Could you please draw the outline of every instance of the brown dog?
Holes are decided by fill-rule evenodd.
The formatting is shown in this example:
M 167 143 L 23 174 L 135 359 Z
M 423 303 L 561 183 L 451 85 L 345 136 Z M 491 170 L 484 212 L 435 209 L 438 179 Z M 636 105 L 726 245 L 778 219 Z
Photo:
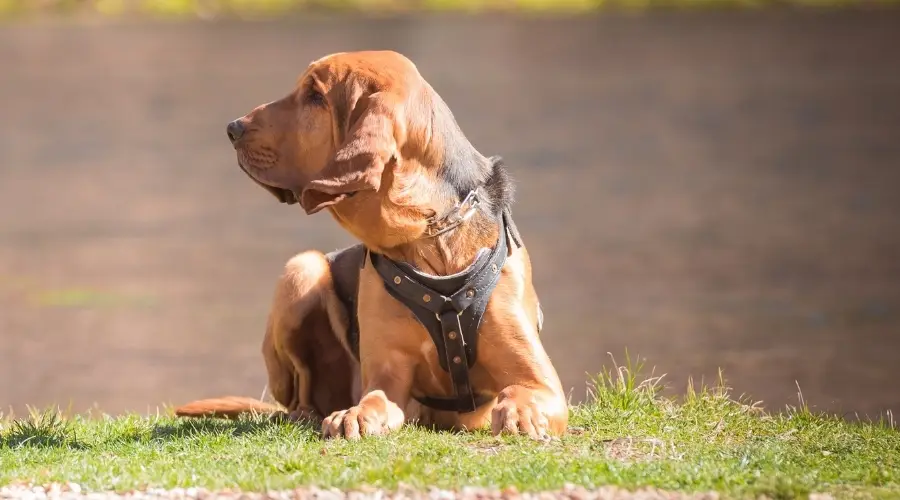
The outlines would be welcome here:
M 299 203 L 308 215 L 325 209 L 362 244 L 328 254 L 309 250 L 290 259 L 277 286 L 262 348 L 272 394 L 295 418 L 319 418 L 324 436 L 354 438 L 393 431 L 407 421 L 451 429 L 475 429 L 490 424 L 495 435 L 505 431 L 540 438 L 565 432 L 569 412 L 559 378 L 539 339 L 542 315 L 532 280 L 530 261 L 510 215 L 512 187 L 499 158 L 485 158 L 466 139 L 447 106 L 407 58 L 390 50 L 333 54 L 311 63 L 289 95 L 259 107 L 227 126 L 241 169 L 285 204 Z M 276 411 L 276 407 L 245 398 L 221 398 L 194 402 L 175 410 L 181 416 L 234 416 L 247 411 Z

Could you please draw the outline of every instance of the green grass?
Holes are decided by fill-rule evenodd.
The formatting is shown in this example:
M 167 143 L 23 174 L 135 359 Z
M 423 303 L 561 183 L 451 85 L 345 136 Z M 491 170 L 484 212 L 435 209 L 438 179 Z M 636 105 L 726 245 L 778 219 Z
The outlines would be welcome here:
M 200 487 L 209 489 L 238 488 L 245 491 L 308 486 L 350 488 L 365 486 L 394 489 L 399 485 L 456 489 L 463 486 L 516 487 L 521 491 L 557 489 L 568 483 L 590 487 L 616 485 L 632 489 L 645 486 L 688 492 L 717 491 L 727 496 L 791 498 L 824 491 L 843 497 L 900 498 L 900 434 L 890 419 L 862 423 L 811 413 L 804 405 L 769 415 L 754 405 L 732 399 L 723 385 L 688 392 L 678 400 L 662 397 L 658 378 L 639 379 L 624 366 L 597 377 L 589 402 L 572 408 L 572 432 L 560 439 L 541 444 L 522 437 L 491 437 L 488 432 L 453 434 L 408 427 L 394 434 L 357 441 L 322 440 L 314 429 L 290 423 L 274 424 L 258 416 L 237 421 L 181 420 L 168 416 L 62 417 L 53 412 L 36 413 L 28 418 L 0 420 L 0 484 L 31 482 L 38 484 L 72 481 L 89 490 L 123 490 L 148 487 Z

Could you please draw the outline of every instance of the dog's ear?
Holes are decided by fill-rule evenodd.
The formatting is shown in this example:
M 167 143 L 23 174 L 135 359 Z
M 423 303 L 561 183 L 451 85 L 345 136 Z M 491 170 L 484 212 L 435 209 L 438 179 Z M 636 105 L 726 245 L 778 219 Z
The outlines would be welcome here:
M 393 104 L 393 100 L 386 94 L 378 92 L 358 99 L 347 121 L 349 128 L 344 141 L 331 161 L 314 179 L 309 182 L 301 193 L 300 204 L 308 214 L 313 214 L 358 192 L 366 190 L 378 191 L 381 186 L 381 179 L 385 166 L 397 155 L 397 142 L 395 136 L 395 115 L 397 111 Z

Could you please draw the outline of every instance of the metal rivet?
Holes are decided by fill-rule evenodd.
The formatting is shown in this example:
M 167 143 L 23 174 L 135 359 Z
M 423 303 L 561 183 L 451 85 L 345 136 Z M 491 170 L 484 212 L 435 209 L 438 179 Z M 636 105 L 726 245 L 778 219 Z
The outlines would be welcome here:
M 448 333 L 448 338 L 452 340 L 455 340 L 457 337 L 457 333 L 454 331 L 452 331 Z
M 453 362 L 456 364 L 460 364 L 461 362 L 461 358 L 459 356 L 455 356 L 453 359 Z
M 492 264 L 491 268 L 492 270 L 492 272 L 496 273 L 498 270 L 498 268 L 496 264 Z
M 395 276 L 393 280 L 395 284 L 398 284 L 398 286 L 401 282 L 401 278 L 399 276 Z
M 469 289 L 466 293 L 467 297 L 469 297 L 470 298 L 475 296 L 475 290 L 471 289 Z
M 426 294 L 423 297 L 423 301 L 427 303 L 430 302 L 431 299 L 430 295 Z

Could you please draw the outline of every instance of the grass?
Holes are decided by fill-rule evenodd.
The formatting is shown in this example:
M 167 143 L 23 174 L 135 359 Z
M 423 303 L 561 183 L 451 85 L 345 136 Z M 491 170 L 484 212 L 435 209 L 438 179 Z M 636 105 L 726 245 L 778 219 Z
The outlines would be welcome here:
M 795 498 L 817 491 L 853 498 L 895 498 L 900 496 L 900 434 L 890 417 L 874 422 L 849 422 L 834 416 L 814 414 L 804 404 L 770 415 L 756 405 L 731 398 L 724 384 L 687 391 L 679 400 L 660 396 L 660 378 L 639 379 L 635 370 L 619 366 L 595 378 L 589 402 L 572 407 L 571 433 L 546 444 L 512 436 L 494 438 L 487 432 L 452 434 L 407 427 L 394 434 L 357 441 L 322 440 L 314 429 L 296 424 L 270 422 L 258 415 L 237 421 L 181 420 L 169 416 L 65 417 L 48 410 L 24 419 L 0 419 L 0 484 L 74 482 L 89 490 L 125 490 L 150 487 L 194 487 L 251 491 L 294 488 L 302 485 L 348 489 L 366 486 L 393 489 L 401 486 L 457 489 L 463 486 L 514 487 L 522 491 L 559 489 L 568 483 L 589 487 L 615 485 L 633 489 L 645 486 L 688 492 L 716 491 L 727 497 Z

